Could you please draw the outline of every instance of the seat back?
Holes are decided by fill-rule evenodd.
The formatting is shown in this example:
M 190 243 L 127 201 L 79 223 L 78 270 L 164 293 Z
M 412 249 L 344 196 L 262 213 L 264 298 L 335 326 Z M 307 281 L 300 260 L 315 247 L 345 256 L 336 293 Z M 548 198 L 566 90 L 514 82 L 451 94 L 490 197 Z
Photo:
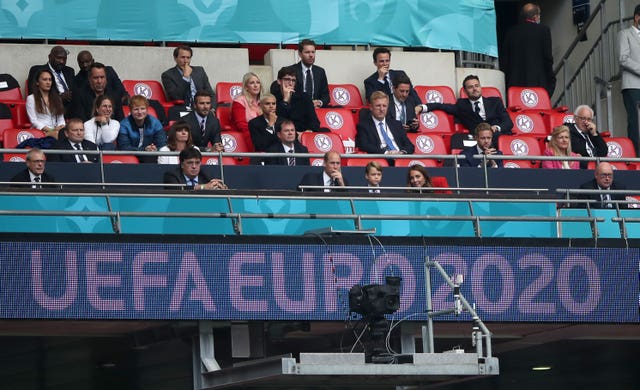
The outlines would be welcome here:
M 216 156 L 203 156 L 201 162 L 202 160 L 202 165 L 219 165 L 219 158 Z M 236 159 L 232 157 L 224 156 L 226 157 L 222 157 L 222 164 L 225 165 L 237 165 L 237 162 L 238 163 Z
M 613 137 L 609 138 L 604 139 L 607 144 L 608 148 L 608 152 L 607 157 L 616 158 L 635 158 L 636 154 L 635 149 L 632 142 L 629 138 L 623 137 Z
M 242 82 L 218 82 L 216 85 L 216 97 L 218 106 L 221 105 L 230 105 L 235 97 L 236 97 L 242 93 Z
M 613 169 L 616 170 L 636 170 L 637 166 L 636 165 L 632 163 L 628 163 L 620 161 L 621 162 L 614 161 L 610 161 L 609 164 L 611 164 Z M 587 169 L 594 170 L 596 169 L 596 162 L 594 161 L 589 161 L 587 167 Z
M 4 153 L 3 156 L 3 161 L 6 162 L 19 162 L 24 163 L 26 160 L 26 151 L 23 153 Z
M 233 127 L 231 120 L 231 106 L 222 106 L 216 107 L 216 116 L 219 120 L 222 131 L 231 131 Z
M 323 154 L 329 151 L 334 150 L 340 154 L 344 154 L 345 150 L 341 139 L 339 135 L 325 132 L 323 133 L 306 132 L 301 134 L 300 141 L 303 145 L 309 149 L 309 153 L 316 153 Z M 319 157 L 314 158 L 310 158 L 310 164 L 316 166 L 323 165 L 323 158 Z
M 3 142 L 4 148 L 13 149 L 22 142 L 30 138 L 39 138 L 44 136 L 41 130 L 33 129 L 6 129 L 4 132 L 4 137 Z
M 137 95 L 141 95 L 149 99 L 157 100 L 162 106 L 171 106 L 172 104 L 167 101 L 165 93 L 161 83 L 155 80 L 123 80 L 123 85 L 127 92 L 132 96 Z
M 408 136 L 410 140 L 415 146 L 414 154 L 421 154 L 444 155 L 449 154 L 449 149 L 446 144 L 444 139 L 441 135 L 435 134 L 431 134 L 409 133 Z M 443 160 L 437 160 L 438 167 L 443 165 Z
M 23 96 L 19 84 L 15 78 L 9 74 L 4 73 L 0 75 L 0 102 L 11 101 L 24 101 Z
M 349 108 L 361 108 L 365 104 L 362 98 L 359 88 L 353 84 L 329 84 L 330 105 L 335 106 L 339 106 Z
M 113 163 L 134 164 L 138 164 L 139 162 L 138 157 L 134 155 L 108 155 L 104 154 L 102 158 L 103 163 Z
M 537 166 L 534 162 L 527 160 L 503 160 L 503 167 L 506 168 L 537 168 Z
M 545 120 L 547 128 L 551 133 L 555 127 L 562 125 L 565 123 L 575 123 L 573 116 L 573 114 L 569 113 L 552 112 L 548 112 L 543 114 L 543 119 Z
M 12 119 L 8 118 L 9 119 L 0 119 L 0 144 L 4 143 L 3 142 L 4 136 L 4 132 L 6 129 L 15 128 L 15 125 Z
M 508 111 L 514 125 L 513 129 L 513 133 L 517 135 L 532 135 L 542 139 L 551 132 L 546 125 L 541 114 L 529 111 L 522 111 L 518 112 Z
M 434 110 L 436 111 L 425 112 L 419 115 L 419 132 L 433 134 L 453 134 L 455 131 L 455 127 L 450 116 L 443 111 L 439 110 Z
M 408 167 L 414 165 L 420 165 L 426 167 L 439 167 L 443 165 L 438 162 L 438 160 L 432 159 L 405 158 L 399 159 L 395 159 L 395 167 Z
M 501 135 L 498 140 L 498 145 L 499 149 L 504 155 L 525 156 L 541 156 L 541 147 L 538 139 L 529 135 Z
M 242 153 L 251 151 L 246 143 L 244 136 L 241 132 L 235 131 L 223 131 L 221 134 L 222 143 L 224 147 L 224 152 L 240 152 Z M 248 165 L 251 160 L 247 157 L 233 157 L 237 162 L 238 165 Z
M 388 167 L 389 165 L 388 161 L 386 159 L 378 158 L 369 158 L 371 159 L 363 158 L 347 158 L 344 164 L 349 167 L 365 166 L 370 162 L 375 161 L 379 163 L 382 167 Z
M 485 97 L 499 97 L 503 102 L 504 104 L 504 99 L 502 95 L 502 94 L 498 88 L 490 86 L 482 86 L 482 96 Z M 465 89 L 461 87 L 459 91 L 459 97 L 462 98 L 468 98 L 468 94 L 467 96 Z
M 413 87 L 423 103 L 447 103 L 452 104 L 456 102 L 455 92 L 448 86 L 429 86 L 417 85 Z
M 356 131 L 356 125 L 352 114 L 349 109 L 341 108 L 316 108 L 316 114 L 320 122 L 320 126 L 328 128 L 333 133 L 338 134 L 343 141 L 350 140 L 355 141 Z
M 508 88 L 508 108 L 513 111 L 522 110 L 551 110 L 552 108 L 547 91 L 541 87 L 521 87 L 513 86 Z

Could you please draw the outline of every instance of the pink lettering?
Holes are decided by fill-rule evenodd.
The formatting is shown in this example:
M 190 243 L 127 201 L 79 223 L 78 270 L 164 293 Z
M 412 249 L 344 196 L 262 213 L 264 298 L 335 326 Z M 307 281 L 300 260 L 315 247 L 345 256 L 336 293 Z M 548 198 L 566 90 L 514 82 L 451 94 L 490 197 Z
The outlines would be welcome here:
M 134 306 L 135 310 L 141 311 L 145 310 L 145 288 L 163 288 L 167 286 L 167 279 L 166 275 L 148 275 L 144 273 L 144 268 L 147 263 L 151 264 L 156 263 L 166 263 L 168 260 L 168 254 L 165 252 L 141 252 L 134 259 L 132 270 L 133 276 L 133 284 Z
M 337 298 L 340 293 L 340 289 L 347 290 L 342 292 L 343 297 L 340 303 L 340 310 L 348 311 L 348 292 L 355 284 L 360 284 L 363 274 L 363 267 L 359 258 L 349 253 L 335 253 L 331 254 L 325 254 L 323 258 L 324 279 L 325 309 L 327 313 L 338 312 L 338 307 Z M 347 268 L 346 272 L 342 272 L 342 268 Z M 339 274 L 345 276 L 338 276 Z
M 273 285 L 275 298 L 277 306 L 283 310 L 294 313 L 312 312 L 315 308 L 316 292 L 314 280 L 314 255 L 311 253 L 303 253 L 302 269 L 298 274 L 302 277 L 303 281 L 302 286 L 303 300 L 291 300 L 287 295 L 286 289 L 285 264 L 285 260 L 282 253 L 274 253 L 272 256 L 273 272 Z M 287 270 L 291 270 L 291 266 L 287 266 Z
M 242 269 L 244 265 L 255 264 L 264 264 L 264 253 L 239 252 L 233 255 L 229 262 L 229 287 L 232 306 L 239 311 L 267 312 L 269 303 L 265 300 L 252 300 L 244 298 L 243 291 L 243 287 L 264 287 L 264 277 L 257 275 L 243 275 Z
M 119 263 L 123 260 L 120 252 L 99 252 L 86 252 L 86 259 L 87 287 L 87 296 L 90 303 L 96 310 L 124 310 L 124 301 L 121 299 L 103 299 L 100 295 L 100 288 L 107 287 L 120 288 L 122 280 L 120 275 L 103 275 L 98 273 L 98 265 L 100 262 Z
M 170 307 L 170 311 L 179 311 L 189 279 L 194 282 L 195 288 L 190 291 L 188 300 L 200 301 L 204 309 L 209 312 L 214 312 L 216 308 L 196 257 L 193 252 L 185 252 L 182 260 L 175 284 L 171 299 Z
M 51 297 L 44 291 L 43 280 L 43 275 L 42 260 L 40 251 L 31 251 L 32 266 L 31 269 L 33 282 L 32 287 L 32 291 L 35 299 L 43 308 L 51 310 L 63 310 L 67 308 L 73 303 L 77 296 L 77 267 L 76 252 L 72 251 L 67 251 L 65 257 L 65 265 L 66 269 L 65 278 L 65 290 L 61 297 Z M 49 259 L 48 262 L 53 262 L 53 259 Z M 44 271 L 49 275 L 49 270 Z

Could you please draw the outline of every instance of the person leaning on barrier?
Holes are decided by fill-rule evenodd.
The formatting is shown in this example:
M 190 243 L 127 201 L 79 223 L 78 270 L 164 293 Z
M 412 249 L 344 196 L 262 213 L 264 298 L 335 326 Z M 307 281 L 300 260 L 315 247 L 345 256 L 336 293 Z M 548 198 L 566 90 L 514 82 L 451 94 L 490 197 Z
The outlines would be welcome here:
M 348 185 L 342 175 L 341 168 L 341 157 L 339 153 L 332 150 L 324 154 L 324 168 L 322 172 L 314 172 L 305 174 L 299 184 L 299 186 L 314 186 L 337 187 L 344 187 Z M 300 189 L 304 191 L 318 191 L 331 192 L 332 188 L 318 189 Z M 344 191 L 344 188 L 339 190 Z
M 579 154 L 572 152 L 570 140 L 570 131 L 568 127 L 563 125 L 554 128 L 550 137 L 549 143 L 547 149 L 543 152 L 544 156 L 569 157 L 579 157 Z M 542 162 L 542 168 L 551 169 L 579 169 L 579 161 L 570 161 L 566 160 L 562 161 L 554 160 L 556 161 L 546 160 Z
M 46 157 L 44 153 L 39 148 L 33 148 L 28 151 L 26 155 L 26 161 L 25 161 L 27 168 L 13 176 L 10 181 L 16 183 L 31 183 L 30 186 L 35 189 L 42 187 L 41 183 L 48 183 L 55 182 L 55 179 L 45 171 Z M 11 187 L 17 187 L 24 188 L 28 186 L 27 184 L 12 184 Z
M 502 155 L 503 153 L 492 146 L 493 132 L 490 123 L 483 122 L 477 125 L 474 132 L 475 133 L 474 137 L 477 143 L 475 146 L 465 148 L 461 154 L 465 158 L 459 161 L 460 166 L 477 167 L 483 167 L 483 160 L 472 157 L 475 155 Z M 487 167 L 496 168 L 503 166 L 503 160 L 486 160 Z
M 165 189 L 179 189 L 177 188 L 192 190 L 214 190 L 229 189 L 222 180 L 210 178 L 207 174 L 201 171 L 201 165 L 202 155 L 198 149 L 193 147 L 182 150 L 179 155 L 179 167 L 171 170 L 164 173 L 163 182 L 166 184 L 182 184 L 183 187 L 169 186 Z
M 571 148 L 573 152 L 585 157 L 606 157 L 608 153 L 608 146 L 597 130 L 594 121 L 594 111 L 587 105 L 579 105 L 574 112 L 574 117 L 575 123 L 564 123 L 570 128 L 571 144 Z M 588 166 L 588 161 L 580 161 L 580 168 L 585 170 Z
M 618 182 L 614 182 L 614 171 L 612 165 L 606 162 L 600 162 L 596 168 L 593 179 L 581 185 L 579 189 L 590 190 L 625 190 L 626 186 L 623 184 Z M 615 205 L 610 201 L 624 201 L 626 197 L 624 194 L 619 194 L 594 193 L 590 194 L 580 194 L 577 198 L 595 200 L 596 202 L 589 203 L 589 207 L 594 208 L 615 208 Z M 587 207 L 587 203 L 578 203 L 579 207 Z M 622 205 L 622 207 L 626 207 L 626 205 Z
M 407 192 L 421 192 L 423 191 L 416 188 L 425 188 L 432 187 L 432 182 L 430 177 L 427 171 L 423 165 L 415 164 L 410 166 L 408 171 L 407 178 L 407 185 L 412 188 L 407 190 Z

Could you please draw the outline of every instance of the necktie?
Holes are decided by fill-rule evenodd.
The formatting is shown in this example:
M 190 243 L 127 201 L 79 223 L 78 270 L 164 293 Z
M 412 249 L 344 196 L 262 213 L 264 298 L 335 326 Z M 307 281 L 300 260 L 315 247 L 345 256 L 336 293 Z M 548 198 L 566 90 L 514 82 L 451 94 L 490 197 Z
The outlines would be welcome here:
M 305 80 L 305 84 L 304 89 L 305 87 L 305 93 L 310 96 L 308 97 L 313 97 L 313 83 L 311 73 L 311 69 L 307 69 L 306 72 Z
M 41 185 L 39 184 L 41 181 L 41 180 L 40 176 L 35 176 L 33 180 L 36 184 L 31 187 L 34 188 L 41 188 Z
M 400 112 L 400 121 L 402 124 L 406 124 L 406 107 L 404 102 L 401 103 Z
M 475 101 L 477 102 L 474 102 L 474 112 L 479 115 L 480 115 L 480 110 L 481 112 L 479 105 L 479 101 Z
M 83 162 L 87 160 L 84 154 L 79 154 L 77 156 L 76 154 L 77 162 Z M 82 150 L 79 143 L 75 143 L 74 146 L 75 149 L 79 151 Z
M 197 186 L 198 182 L 199 181 L 195 178 L 193 179 L 189 179 L 188 185 L 191 187 L 193 187 Z
M 200 125 L 201 133 L 204 138 L 205 135 L 205 124 L 206 118 L 203 118 Z
M 601 194 L 602 209 L 603 208 L 612 208 L 613 206 L 611 202 L 610 204 L 611 199 L 610 194 Z
M 386 89 L 386 91 L 384 91 L 388 94 L 392 94 L 393 93 L 392 88 L 392 83 L 391 83 L 389 74 L 388 73 L 385 77 L 385 81 L 384 82 Z
M 394 151 L 398 149 L 394 146 L 393 142 L 386 131 L 385 127 L 383 123 L 384 122 L 379 122 L 379 128 L 382 135 L 384 141 L 387 146 L 387 150 Z
M 288 165 L 290 166 L 294 166 L 296 165 L 295 158 L 296 157 L 288 157 Z M 294 152 L 293 148 L 292 150 L 291 148 L 288 153 L 289 153 L 293 154 Z
M 57 71 L 56 74 L 57 74 L 57 78 L 63 88 L 63 91 L 66 92 L 68 91 L 68 87 L 65 81 L 64 80 L 62 73 L 62 71 Z

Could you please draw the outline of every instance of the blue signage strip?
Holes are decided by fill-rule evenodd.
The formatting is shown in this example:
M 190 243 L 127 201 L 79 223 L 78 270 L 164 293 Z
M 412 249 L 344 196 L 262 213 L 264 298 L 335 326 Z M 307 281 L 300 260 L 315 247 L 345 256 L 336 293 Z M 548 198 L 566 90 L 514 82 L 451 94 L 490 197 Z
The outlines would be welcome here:
M 462 291 L 485 321 L 638 322 L 638 249 L 596 248 L 536 248 L 431 246 L 317 245 L 318 239 L 311 237 L 309 245 L 252 244 L 117 243 L 37 242 L 0 242 L 0 317 L 14 319 L 200 319 L 227 320 L 343 320 L 349 316 L 348 291 L 355 284 L 382 283 L 388 274 L 402 277 L 401 306 L 396 318 L 412 315 L 411 320 L 425 320 L 424 258 L 437 261 L 451 274 L 463 274 Z M 452 307 L 452 293 L 434 269 L 432 275 L 434 310 Z M 469 320 L 468 313 L 458 317 L 449 316 L 447 320 Z
M 126 0 L 113 0 L 87 1 L 30 0 L 0 2 L 0 38 L 83 39 L 116 40 L 226 42 L 231 43 L 295 43 L 304 38 L 311 38 L 320 43 L 344 45 L 363 44 L 401 46 L 418 46 L 483 53 L 497 57 L 496 20 L 493 0 L 450 0 L 445 2 L 378 0 L 324 0 L 283 0 L 273 1 L 251 0 L 224 0 L 214 1 L 192 0 L 140 0 L 133 2 Z

